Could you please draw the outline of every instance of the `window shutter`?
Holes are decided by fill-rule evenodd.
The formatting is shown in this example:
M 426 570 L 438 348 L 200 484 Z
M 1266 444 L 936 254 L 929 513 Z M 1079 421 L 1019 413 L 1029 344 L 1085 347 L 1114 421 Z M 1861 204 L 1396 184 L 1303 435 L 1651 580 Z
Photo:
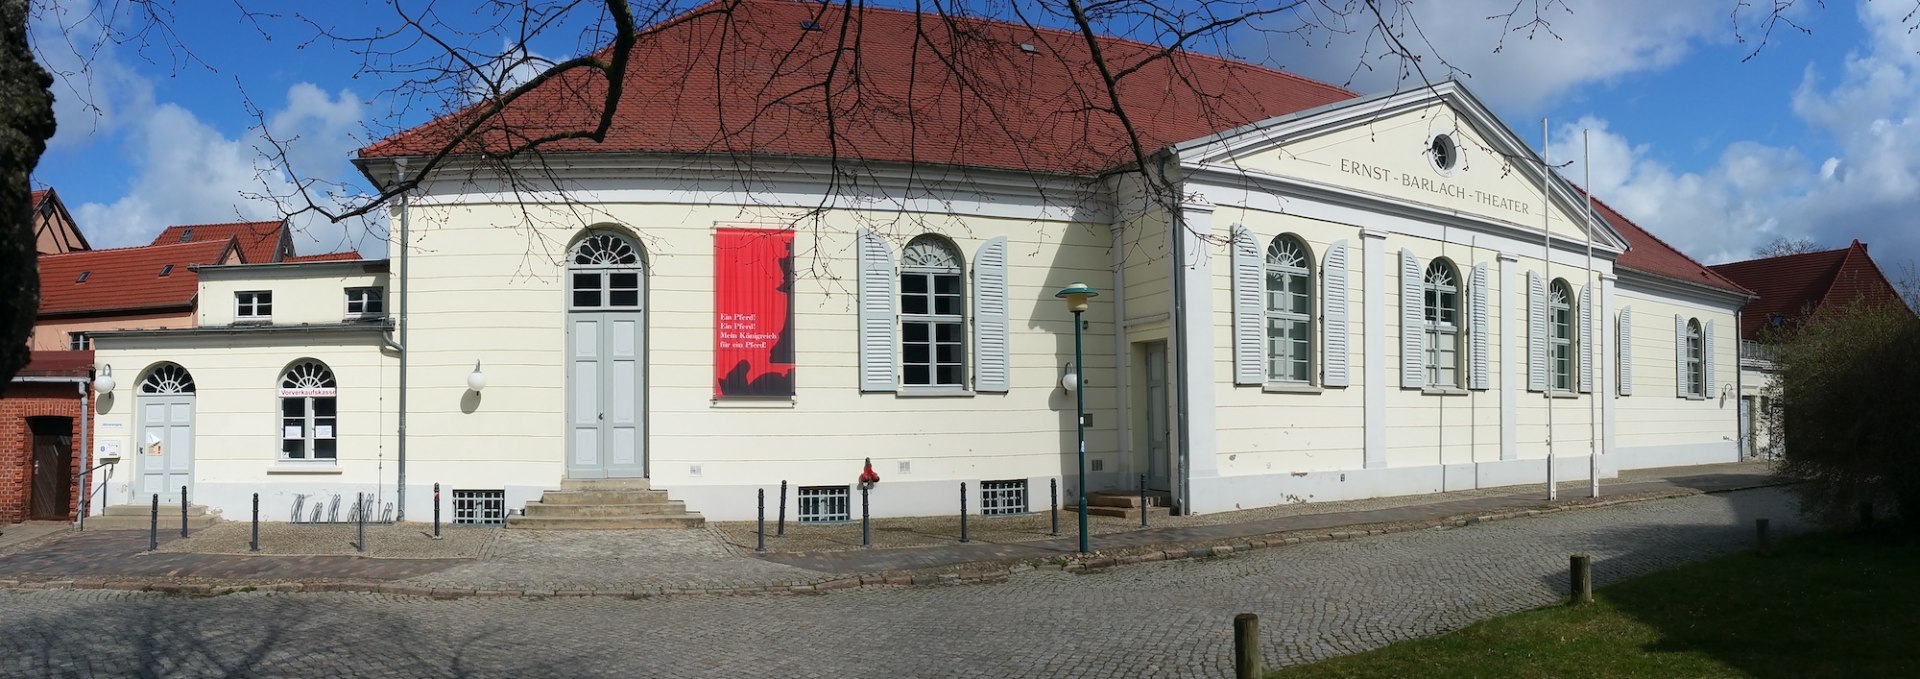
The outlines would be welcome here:
M 973 279 L 975 363 L 974 388 L 981 392 L 1005 392 L 1010 390 L 1010 376 L 1008 272 L 1008 242 L 1006 237 L 995 237 L 982 245 L 975 259 Z
M 1243 226 L 1235 225 L 1232 234 L 1232 259 L 1233 275 L 1235 383 L 1241 385 L 1263 385 L 1267 373 L 1264 328 L 1265 322 L 1263 298 L 1266 293 L 1264 269 L 1261 250 L 1252 233 Z
M 1348 282 L 1348 252 L 1347 241 L 1343 239 L 1332 244 L 1324 256 L 1323 271 L 1320 283 L 1322 289 L 1323 307 L 1320 322 L 1323 340 L 1323 387 L 1344 387 L 1350 384 L 1348 373 L 1349 351 L 1348 317 L 1349 311 Z
M 1403 248 L 1400 254 L 1401 264 L 1400 326 L 1401 342 L 1402 386 L 1406 388 L 1424 387 L 1423 315 L 1424 309 L 1420 261 L 1410 250 Z
M 1619 383 L 1619 396 L 1632 396 L 1632 323 L 1630 306 L 1621 310 L 1618 323 L 1618 354 L 1617 358 L 1619 362 L 1618 379 Z
M 1469 388 L 1480 390 L 1488 389 L 1490 385 L 1489 364 L 1489 322 L 1488 315 L 1489 293 L 1488 286 L 1489 277 L 1487 264 L 1481 263 L 1473 268 L 1469 283 L 1470 315 L 1469 341 L 1470 363 Z
M 880 236 L 863 229 L 858 235 L 859 297 L 860 390 L 865 391 L 893 391 L 897 389 L 895 366 L 895 340 L 894 291 L 896 276 L 891 248 Z
M 1592 393 L 1594 381 L 1593 362 L 1593 341 L 1594 337 L 1592 312 L 1591 285 L 1581 291 L 1579 299 L 1578 321 L 1580 325 L 1579 332 L 1578 358 L 1579 380 L 1579 393 Z
M 1702 346 L 1703 383 L 1704 387 L 1702 395 L 1711 399 L 1717 394 L 1715 385 L 1714 346 L 1714 320 L 1708 320 L 1703 327 Z
M 1677 314 L 1674 316 L 1675 324 L 1676 369 L 1676 396 L 1684 398 L 1688 396 L 1688 376 L 1687 372 L 1688 352 L 1686 330 L 1686 319 L 1682 316 Z
M 1528 292 L 1528 386 L 1529 391 L 1542 392 L 1546 391 L 1550 382 L 1547 373 L 1547 295 L 1544 282 L 1538 273 L 1529 271 L 1527 276 Z

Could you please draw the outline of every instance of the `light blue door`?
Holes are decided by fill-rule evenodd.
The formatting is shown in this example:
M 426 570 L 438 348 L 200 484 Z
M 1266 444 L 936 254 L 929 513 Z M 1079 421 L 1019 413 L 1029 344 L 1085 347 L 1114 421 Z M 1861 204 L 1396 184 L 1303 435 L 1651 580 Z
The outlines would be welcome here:
M 1147 422 L 1148 486 L 1155 490 L 1170 490 L 1170 443 L 1167 346 L 1165 342 L 1155 342 L 1147 345 L 1146 358 Z
M 151 371 L 139 386 L 136 401 L 139 433 L 136 440 L 137 466 L 140 476 L 138 501 L 143 502 L 153 494 L 158 494 L 163 503 L 178 503 L 181 486 L 188 486 L 190 497 L 193 459 L 195 399 L 193 380 L 185 369 L 173 364 L 164 364 Z
M 646 477 L 645 336 L 644 275 L 636 244 L 622 235 L 602 232 L 584 237 L 574 248 L 568 274 L 567 359 L 567 407 L 569 427 L 566 448 L 568 477 L 574 478 Z

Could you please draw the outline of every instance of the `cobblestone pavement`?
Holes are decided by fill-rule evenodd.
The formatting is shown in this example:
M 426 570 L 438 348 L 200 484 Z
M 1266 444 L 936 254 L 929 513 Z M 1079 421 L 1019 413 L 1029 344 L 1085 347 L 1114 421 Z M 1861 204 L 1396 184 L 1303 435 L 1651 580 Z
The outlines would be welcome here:
M 439 600 L 366 594 L 241 594 L 202 598 L 94 590 L 0 591 L 0 676 L 317 676 L 574 677 L 579 676 L 952 677 L 1080 677 L 1225 676 L 1230 674 L 1231 616 L 1244 611 L 1260 614 L 1269 664 L 1305 662 L 1446 631 L 1495 615 L 1551 603 L 1564 596 L 1567 554 L 1591 553 L 1598 585 L 1750 546 L 1754 518 L 1770 518 L 1781 535 L 1803 531 L 1786 489 L 1770 488 L 1640 503 L 1457 528 L 1305 544 L 1199 561 L 1158 563 L 1081 575 L 1041 570 L 984 585 L 849 590 L 817 595 Z
M 788 565 L 747 558 L 710 530 L 665 530 L 597 531 L 585 536 L 578 532 L 523 530 L 501 530 L 480 559 L 407 580 L 403 584 L 426 587 L 526 590 L 595 590 L 634 591 L 724 588 L 749 584 L 781 585 L 813 583 L 821 579 L 823 574 Z
M 392 581 L 442 569 L 467 560 L 455 559 L 367 559 L 348 556 L 237 556 L 162 552 L 144 553 L 150 540 L 146 531 L 92 531 L 72 534 L 38 547 L 0 556 L 0 577 L 34 579 L 90 577 L 135 579 L 174 578 L 261 582 L 286 581 Z M 162 546 L 180 537 L 161 535 Z

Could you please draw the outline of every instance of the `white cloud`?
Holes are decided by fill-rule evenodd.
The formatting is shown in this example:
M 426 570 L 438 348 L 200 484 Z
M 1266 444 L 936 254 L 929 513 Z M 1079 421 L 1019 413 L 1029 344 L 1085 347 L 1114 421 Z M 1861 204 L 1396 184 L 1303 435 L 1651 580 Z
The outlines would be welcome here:
M 116 29 L 100 22 L 101 14 L 91 2 L 60 2 L 34 3 L 28 31 L 37 61 L 56 79 L 52 87 L 57 130 L 49 145 L 56 149 L 81 145 L 137 122 L 155 107 L 153 85 L 127 62 L 112 34 Z

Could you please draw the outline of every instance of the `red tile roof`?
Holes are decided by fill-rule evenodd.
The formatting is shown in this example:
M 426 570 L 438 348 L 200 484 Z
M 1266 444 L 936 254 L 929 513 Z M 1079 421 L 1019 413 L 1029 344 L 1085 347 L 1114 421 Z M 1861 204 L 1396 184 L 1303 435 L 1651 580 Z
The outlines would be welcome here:
M 1603 201 L 1595 198 L 1593 202 L 1595 212 L 1616 229 L 1628 242 L 1629 248 L 1616 259 L 1616 267 L 1681 282 L 1742 294 L 1753 294 L 1750 290 L 1692 259 L 1640 227 Z
M 361 255 L 356 251 L 347 251 L 309 255 L 298 255 L 284 258 L 283 263 L 295 263 L 308 262 L 362 260 Z
M 169 226 L 150 244 L 157 245 L 237 239 L 244 262 L 257 264 L 280 261 L 282 251 L 291 252 L 286 226 L 283 221 L 260 221 L 256 222 L 238 222 Z
M 42 201 L 47 195 L 51 193 L 50 189 L 37 190 L 32 191 L 30 197 L 30 207 L 36 209 L 39 207 Z
M 548 152 L 634 152 L 775 155 L 986 167 L 1052 173 L 1093 174 L 1119 166 L 1133 157 L 1122 127 L 1111 107 L 1085 40 L 1080 34 L 980 19 L 953 18 L 954 31 L 943 20 L 896 10 L 864 8 L 854 14 L 860 45 L 858 86 L 846 75 L 852 61 L 844 60 L 830 117 L 820 84 L 834 60 L 844 6 L 786 0 L 724 0 L 732 9 L 714 2 L 644 31 L 634 49 L 615 122 L 604 143 L 570 139 L 543 147 Z M 1185 51 L 1152 61 L 1121 80 L 1121 97 L 1146 151 L 1357 96 L 1346 89 L 1253 65 Z M 575 70 L 516 101 L 459 151 L 500 150 L 511 140 L 561 129 L 591 129 L 604 99 L 606 80 Z M 409 130 L 359 150 L 367 158 L 430 154 L 473 116 L 477 106 Z M 1156 56 L 1157 46 L 1109 37 L 1097 40 L 1106 62 L 1122 69 Z M 967 61 L 964 87 L 941 60 L 954 58 Z M 816 20 L 824 30 L 806 31 L 802 23 Z
M 1760 297 L 1742 310 L 1742 334 L 1744 339 L 1758 339 L 1759 334 L 1774 326 L 1776 315 L 1783 322 L 1795 321 L 1808 313 L 1829 309 L 1842 309 L 1859 299 L 1870 304 L 1896 303 L 1901 300 L 1896 290 L 1868 254 L 1866 245 L 1855 240 L 1848 248 L 1757 259 L 1713 266 L 1714 270 L 1756 291 Z
M 29 362 L 18 372 L 16 376 L 86 376 L 91 372 L 94 361 L 94 353 L 91 349 L 77 351 L 34 351 L 30 353 Z
M 191 266 L 221 263 L 236 245 L 230 237 L 224 241 L 161 245 L 44 255 L 38 258 L 41 294 L 39 313 L 43 315 L 88 314 L 191 308 L 197 289 L 197 277 Z M 173 267 L 165 276 L 160 274 L 169 264 Z

